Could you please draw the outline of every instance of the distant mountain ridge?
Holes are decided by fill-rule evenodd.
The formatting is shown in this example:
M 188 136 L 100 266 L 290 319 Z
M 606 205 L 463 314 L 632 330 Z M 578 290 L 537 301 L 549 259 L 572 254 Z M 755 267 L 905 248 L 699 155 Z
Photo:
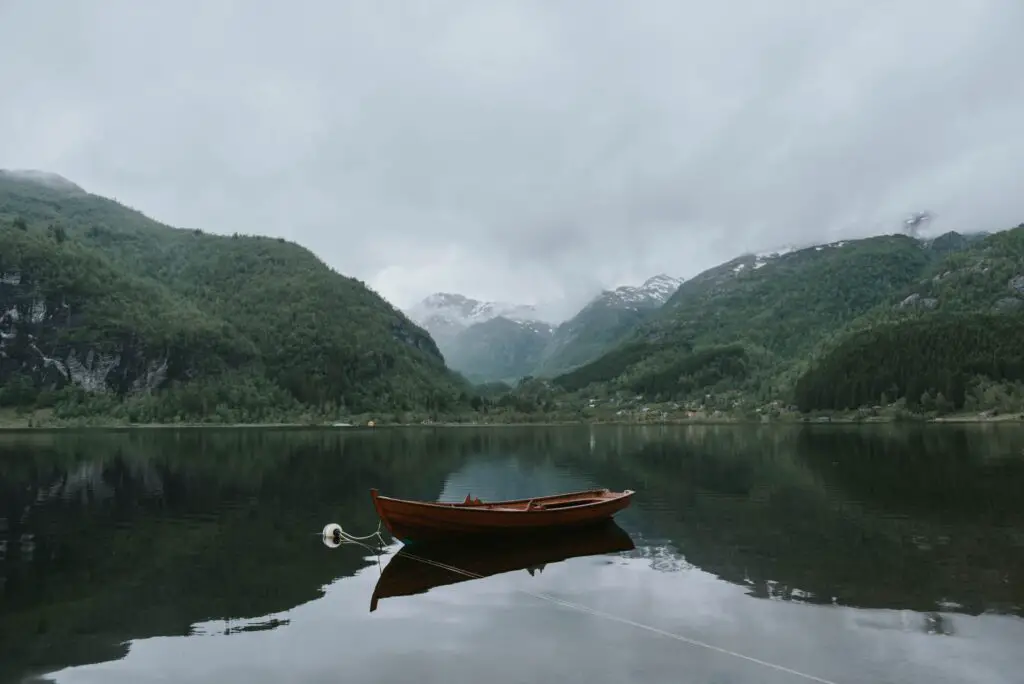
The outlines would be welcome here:
M 661 273 L 637 286 L 622 286 L 601 292 L 569 320 L 562 322 L 543 320 L 538 307 L 531 305 L 481 301 L 457 293 L 434 293 L 405 312 L 411 319 L 428 331 L 437 343 L 448 365 L 475 382 L 510 381 L 532 374 L 554 374 L 591 360 L 606 350 L 639 322 L 666 302 L 683 281 Z
M 513 384 L 522 377 L 530 374 L 540 361 L 551 339 L 555 329 L 553 325 L 540 321 L 516 321 L 500 315 L 467 328 L 441 348 L 448 365 L 461 373 L 472 382 L 483 383 L 498 381 Z
M 457 342 L 460 335 L 472 327 L 498 318 L 517 323 L 527 323 L 529 328 L 537 327 L 534 323 L 540 323 L 537 308 L 531 305 L 484 301 L 456 293 L 439 292 L 426 297 L 405 312 L 408 317 L 428 332 L 437 344 L 449 366 L 461 372 L 468 371 L 470 375 L 476 375 L 472 367 L 467 369 L 465 364 L 460 363 L 459 359 L 466 344 Z M 469 347 L 477 347 L 475 343 L 470 342 Z
M 500 316 L 515 320 L 540 320 L 540 315 L 536 306 L 531 305 L 477 300 L 460 294 L 439 292 L 427 297 L 409 310 L 408 314 L 415 320 L 426 321 L 433 319 L 443 320 L 447 323 L 460 325 L 464 327 Z

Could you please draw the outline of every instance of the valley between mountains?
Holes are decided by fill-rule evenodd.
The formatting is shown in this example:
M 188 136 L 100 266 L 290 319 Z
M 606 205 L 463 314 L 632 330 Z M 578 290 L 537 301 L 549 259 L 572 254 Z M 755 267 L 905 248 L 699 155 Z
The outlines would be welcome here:
M 642 322 L 652 317 L 678 288 L 682 280 L 662 274 L 652 277 L 638 287 L 624 286 L 602 292 L 568 320 L 555 322 L 543 319 L 536 306 L 477 301 L 459 294 L 437 293 L 428 297 L 408 311 L 409 316 L 428 331 L 437 343 L 448 364 L 474 382 L 515 382 L 528 375 L 556 375 L 592 360 L 621 341 Z
M 356 279 L 336 273 L 308 250 L 284 239 L 173 228 L 49 173 L 0 172 L 0 423 L 12 426 L 137 424 L 344 423 L 714 420 L 1017 418 L 1024 408 L 1024 227 L 965 227 L 928 237 L 899 233 L 737 257 L 686 279 L 661 274 L 635 285 L 605 290 L 567 320 L 549 320 L 534 306 L 478 301 L 458 293 L 436 293 L 404 313 Z

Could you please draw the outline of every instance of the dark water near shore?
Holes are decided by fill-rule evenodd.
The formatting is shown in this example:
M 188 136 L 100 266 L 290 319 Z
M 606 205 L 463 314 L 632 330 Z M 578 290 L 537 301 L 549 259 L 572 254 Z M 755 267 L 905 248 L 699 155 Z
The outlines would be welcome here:
M 805 674 L 838 684 L 1024 682 L 1024 429 L 1000 426 L 856 427 L 816 426 L 803 428 L 695 427 L 460 428 L 353 431 L 219 430 L 0 434 L 0 682 L 19 682 L 36 675 L 62 684 L 101 682 L 269 683 L 274 682 L 536 682 L 741 684 L 807 682 Z M 622 535 L 574 539 L 586 555 L 401 596 L 384 596 L 370 613 L 375 586 L 405 586 L 425 577 L 408 561 L 383 572 L 400 546 L 391 543 L 379 559 L 360 546 L 325 547 L 318 531 L 335 521 L 354 534 L 369 534 L 378 524 L 367 491 L 372 487 L 406 498 L 461 500 L 468 492 L 485 500 L 602 486 L 637 490 L 633 506 L 616 518 Z M 495 569 L 537 564 L 528 554 L 559 556 L 559 547 L 456 556 L 460 564 Z

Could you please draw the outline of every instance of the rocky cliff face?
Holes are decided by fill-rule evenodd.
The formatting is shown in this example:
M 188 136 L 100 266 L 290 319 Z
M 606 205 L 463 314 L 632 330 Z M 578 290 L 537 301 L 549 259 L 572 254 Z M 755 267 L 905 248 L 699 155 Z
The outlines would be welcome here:
M 71 384 L 89 392 L 113 392 L 120 395 L 155 390 L 167 381 L 172 365 L 179 371 L 184 371 L 180 363 L 173 363 L 169 349 L 149 350 L 133 335 L 112 335 L 107 339 L 91 339 L 79 334 L 86 318 L 83 312 L 76 312 L 84 303 L 64 294 L 43 295 L 29 272 L 7 271 L 0 274 L 0 385 L 6 385 L 17 376 L 30 377 L 35 385 L 56 389 Z

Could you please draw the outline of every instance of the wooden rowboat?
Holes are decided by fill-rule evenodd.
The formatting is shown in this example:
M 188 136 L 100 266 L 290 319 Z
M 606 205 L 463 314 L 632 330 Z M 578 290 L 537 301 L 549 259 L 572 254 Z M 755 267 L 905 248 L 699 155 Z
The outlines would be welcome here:
M 571 528 L 606 520 L 630 505 L 633 490 L 614 492 L 607 489 L 598 489 L 536 497 L 528 499 L 497 501 L 485 503 L 468 495 L 462 503 L 421 502 L 381 496 L 376 489 L 371 489 L 371 496 L 378 515 L 390 533 L 404 544 L 440 540 L 467 535 L 519 533 Z
M 401 548 L 385 566 L 376 584 L 371 600 L 370 611 L 374 612 L 381 598 L 419 595 L 434 588 L 525 569 L 532 575 L 543 570 L 545 566 L 573 558 L 630 551 L 636 547 L 628 533 L 610 519 L 568 532 L 558 530 L 514 537 L 482 537 L 470 542 L 464 539 Z

